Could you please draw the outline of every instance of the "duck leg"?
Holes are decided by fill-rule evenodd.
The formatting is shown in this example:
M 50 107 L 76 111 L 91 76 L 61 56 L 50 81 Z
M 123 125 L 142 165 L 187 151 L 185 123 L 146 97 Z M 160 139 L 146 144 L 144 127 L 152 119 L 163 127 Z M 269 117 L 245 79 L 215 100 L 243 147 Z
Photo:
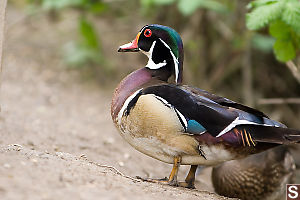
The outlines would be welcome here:
M 181 162 L 181 157 L 175 157 L 174 160 L 174 162 L 172 170 L 169 177 L 168 184 L 174 186 L 178 186 L 177 177 L 179 169 Z
M 174 161 L 172 170 L 168 179 L 167 177 L 160 179 L 145 178 L 137 177 L 137 178 L 142 180 L 145 181 L 157 183 L 160 183 L 169 185 L 174 186 L 178 186 L 177 178 L 178 172 L 180 165 L 181 161 L 181 157 L 177 156 L 179 157 L 174 157 Z
M 191 167 L 187 176 L 186 177 L 185 182 L 180 182 L 179 181 L 178 186 L 183 187 L 194 189 L 195 189 L 194 182 L 195 184 L 195 175 L 198 165 L 191 165 Z

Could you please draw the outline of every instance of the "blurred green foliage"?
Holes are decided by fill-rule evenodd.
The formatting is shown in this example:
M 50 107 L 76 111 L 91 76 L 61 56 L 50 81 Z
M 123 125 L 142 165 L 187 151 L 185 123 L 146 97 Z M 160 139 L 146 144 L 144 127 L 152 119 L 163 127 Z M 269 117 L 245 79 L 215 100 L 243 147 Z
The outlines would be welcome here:
M 255 34 L 252 38 L 251 44 L 252 42 L 252 47 L 253 47 L 263 52 L 267 53 L 273 50 L 272 49 L 272 48 L 275 42 L 275 39 L 271 37 L 265 35 L 259 34 Z
M 106 10 L 107 10 L 107 4 L 103 2 L 101 1 L 103 0 L 28 0 L 29 3 L 41 6 L 42 9 L 47 10 L 59 10 L 67 8 L 76 8 L 82 10 L 83 10 L 97 14 L 101 13 Z
M 228 11 L 227 7 L 223 4 L 217 1 L 213 0 L 208 0 L 210 1 L 204 0 L 188 0 L 190 1 L 182 0 L 141 0 L 141 4 L 144 8 L 148 8 L 155 5 L 161 6 L 162 5 L 177 4 L 178 9 L 183 15 L 188 16 L 193 14 L 197 9 L 202 8 L 203 8 L 215 11 L 216 12 L 224 12 Z
M 272 47 L 276 58 L 280 61 L 285 62 L 295 58 L 296 54 L 300 47 L 300 1 L 296 0 L 256 0 L 248 3 L 247 8 L 252 10 L 246 16 L 246 25 L 251 30 L 258 30 L 269 26 L 269 34 L 275 39 L 272 39 L 264 34 L 253 34 L 250 40 L 253 47 L 264 52 L 269 52 Z M 104 61 L 101 50 L 101 46 L 99 38 L 100 36 L 95 30 L 93 22 L 89 19 L 88 15 L 100 15 L 109 9 L 109 3 L 98 0 L 27 0 L 31 5 L 40 6 L 42 10 L 56 12 L 66 9 L 74 9 L 79 11 L 80 15 L 78 19 L 78 41 L 75 41 L 64 48 L 66 61 L 72 66 L 82 66 L 88 63 L 98 64 Z M 201 9 L 210 11 L 221 14 L 225 14 L 230 12 L 233 3 L 227 1 L 209 0 L 191 0 L 187 1 L 183 0 L 139 0 L 141 9 L 144 10 L 154 10 L 159 7 L 163 7 L 175 5 L 181 15 L 185 17 L 192 16 L 197 10 Z M 234 41 L 235 44 L 239 44 L 239 35 Z M 246 38 L 240 38 L 242 42 Z
M 65 9 L 76 9 L 80 14 L 78 18 L 78 40 L 70 43 L 64 47 L 64 51 L 65 59 L 69 66 L 80 67 L 93 64 L 98 65 L 105 61 L 102 55 L 101 44 L 100 45 L 99 35 L 96 31 L 93 22 L 89 19 L 88 15 L 99 15 L 108 10 L 108 4 L 103 2 L 102 0 L 29 0 L 27 1 L 37 9 L 40 7 L 47 12 L 52 12 L 56 13 Z
M 248 9 L 253 9 L 247 16 L 247 27 L 252 30 L 257 30 L 269 25 L 270 33 L 276 40 L 272 39 L 267 36 L 260 34 L 254 34 L 251 40 L 252 46 L 262 51 L 267 52 L 273 47 L 277 59 L 281 61 L 286 61 L 295 58 L 300 43 L 299 34 L 300 26 L 297 22 L 300 18 L 299 12 L 300 10 L 299 1 L 295 0 L 257 0 L 248 4 Z M 32 5 L 42 8 L 42 10 L 50 12 L 58 12 L 64 9 L 74 9 L 79 11 L 80 15 L 78 19 L 78 40 L 67 45 L 64 49 L 65 60 L 72 66 L 78 67 L 93 63 L 98 64 L 105 61 L 101 51 L 101 44 L 99 44 L 99 39 L 100 35 L 96 32 L 93 22 L 89 19 L 88 15 L 100 15 L 109 10 L 109 3 L 106 3 L 101 0 L 27 0 Z M 191 0 L 187 1 L 183 0 L 140 0 L 140 5 L 142 10 L 153 10 L 158 7 L 175 5 L 182 16 L 188 17 L 193 15 L 198 9 L 204 9 L 221 14 L 225 14 L 230 12 L 232 5 L 226 1 L 210 0 Z M 284 31 L 285 36 L 282 36 L 282 31 Z
M 248 4 L 248 8 L 253 10 L 247 15 L 247 27 L 251 30 L 258 30 L 267 26 L 268 26 L 270 35 L 276 39 L 273 48 L 276 58 L 280 61 L 285 62 L 294 59 L 296 56 L 296 52 L 299 52 L 300 48 L 300 0 L 257 0 Z
M 64 50 L 65 54 L 65 58 L 67 62 L 68 63 L 72 66 L 80 67 L 83 66 L 88 63 L 92 63 L 99 64 L 104 61 L 101 50 L 101 46 L 99 41 L 98 36 L 92 23 L 89 21 L 83 16 L 79 19 L 78 23 L 78 27 L 79 37 L 78 41 L 69 43 L 69 44 L 65 46 Z

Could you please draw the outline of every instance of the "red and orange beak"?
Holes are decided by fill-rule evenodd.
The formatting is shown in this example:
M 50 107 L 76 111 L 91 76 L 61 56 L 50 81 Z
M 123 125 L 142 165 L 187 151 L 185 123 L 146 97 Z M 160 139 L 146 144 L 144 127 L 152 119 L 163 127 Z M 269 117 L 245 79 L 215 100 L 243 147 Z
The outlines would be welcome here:
M 118 52 L 135 52 L 139 51 L 138 45 L 138 41 L 141 33 L 139 32 L 136 37 L 132 42 L 125 44 L 119 47 Z

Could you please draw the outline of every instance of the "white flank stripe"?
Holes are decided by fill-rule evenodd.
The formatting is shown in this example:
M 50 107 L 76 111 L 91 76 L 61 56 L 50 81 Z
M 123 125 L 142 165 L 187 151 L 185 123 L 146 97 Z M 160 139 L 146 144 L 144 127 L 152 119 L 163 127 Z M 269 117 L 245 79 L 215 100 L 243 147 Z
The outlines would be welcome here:
M 238 116 L 235 120 L 219 133 L 216 137 L 219 137 L 226 133 L 234 128 L 238 125 L 248 125 L 246 124 L 254 125 L 269 126 L 274 126 L 272 125 L 264 124 L 260 124 L 253 122 L 252 122 L 245 120 L 240 120 Z
M 117 122 L 120 126 L 122 115 L 123 117 L 124 112 L 128 105 L 131 101 L 142 89 L 139 89 L 126 99 L 123 105 L 118 114 L 117 121 Z

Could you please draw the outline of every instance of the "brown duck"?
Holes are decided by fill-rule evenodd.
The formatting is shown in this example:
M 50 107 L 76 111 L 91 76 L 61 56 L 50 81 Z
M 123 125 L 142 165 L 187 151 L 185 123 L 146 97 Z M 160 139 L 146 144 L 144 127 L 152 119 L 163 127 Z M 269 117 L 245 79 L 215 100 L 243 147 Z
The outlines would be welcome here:
M 212 175 L 212 181 L 216 192 L 221 195 L 228 197 L 233 197 L 245 200 L 278 200 L 285 199 L 286 191 L 286 184 L 290 184 L 294 182 L 295 170 L 296 169 L 294 160 L 291 154 L 284 145 L 258 154 L 252 155 L 244 159 L 228 161 L 218 166 L 213 168 Z

